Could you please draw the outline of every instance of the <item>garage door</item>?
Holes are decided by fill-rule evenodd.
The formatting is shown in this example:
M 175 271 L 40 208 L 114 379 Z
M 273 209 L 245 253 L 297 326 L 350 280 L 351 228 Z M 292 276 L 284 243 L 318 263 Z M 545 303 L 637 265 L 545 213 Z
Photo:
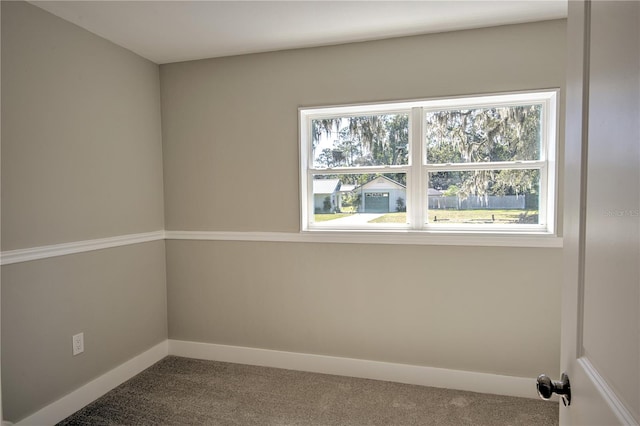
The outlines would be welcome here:
M 365 213 L 385 213 L 389 212 L 389 193 L 375 192 L 377 193 L 365 193 Z

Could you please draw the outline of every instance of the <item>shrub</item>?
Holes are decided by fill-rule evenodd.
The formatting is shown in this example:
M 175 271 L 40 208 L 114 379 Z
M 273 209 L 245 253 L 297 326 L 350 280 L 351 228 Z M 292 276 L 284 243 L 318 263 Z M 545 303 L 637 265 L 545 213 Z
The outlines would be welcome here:
M 326 213 L 330 212 L 332 206 L 330 197 L 328 196 L 324 198 L 323 205 L 323 212 L 327 212 Z

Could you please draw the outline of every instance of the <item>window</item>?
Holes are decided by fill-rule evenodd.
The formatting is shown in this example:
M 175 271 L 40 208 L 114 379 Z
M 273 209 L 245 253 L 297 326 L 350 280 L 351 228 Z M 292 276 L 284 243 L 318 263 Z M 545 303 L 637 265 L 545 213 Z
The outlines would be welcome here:
M 555 164 L 557 91 L 529 92 L 459 98 L 300 109 L 302 230 L 386 230 L 433 232 L 506 233 L 553 234 L 555 214 Z

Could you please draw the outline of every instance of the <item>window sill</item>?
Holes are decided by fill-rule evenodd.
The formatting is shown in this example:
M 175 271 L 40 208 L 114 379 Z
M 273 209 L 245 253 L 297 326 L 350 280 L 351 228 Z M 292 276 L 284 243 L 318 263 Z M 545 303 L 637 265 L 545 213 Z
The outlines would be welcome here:
M 296 233 L 290 232 L 232 232 L 166 231 L 166 238 L 170 240 L 207 240 L 240 241 L 287 242 L 312 243 L 378 244 L 415 245 L 481 246 L 490 247 L 524 247 L 561 248 L 563 244 L 562 238 L 551 234 L 540 233 L 504 232 L 471 232 L 390 230 L 362 231 L 310 230 Z

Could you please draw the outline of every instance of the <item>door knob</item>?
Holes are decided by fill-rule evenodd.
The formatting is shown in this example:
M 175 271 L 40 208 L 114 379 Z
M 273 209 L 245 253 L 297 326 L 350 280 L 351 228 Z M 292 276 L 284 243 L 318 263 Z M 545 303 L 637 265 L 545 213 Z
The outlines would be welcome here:
M 571 391 L 569 378 L 566 373 L 562 373 L 560 381 L 552 381 L 547 375 L 543 374 L 538 377 L 536 386 L 538 394 L 542 399 L 546 400 L 550 399 L 553 393 L 559 394 L 565 406 L 569 406 L 571 402 Z

